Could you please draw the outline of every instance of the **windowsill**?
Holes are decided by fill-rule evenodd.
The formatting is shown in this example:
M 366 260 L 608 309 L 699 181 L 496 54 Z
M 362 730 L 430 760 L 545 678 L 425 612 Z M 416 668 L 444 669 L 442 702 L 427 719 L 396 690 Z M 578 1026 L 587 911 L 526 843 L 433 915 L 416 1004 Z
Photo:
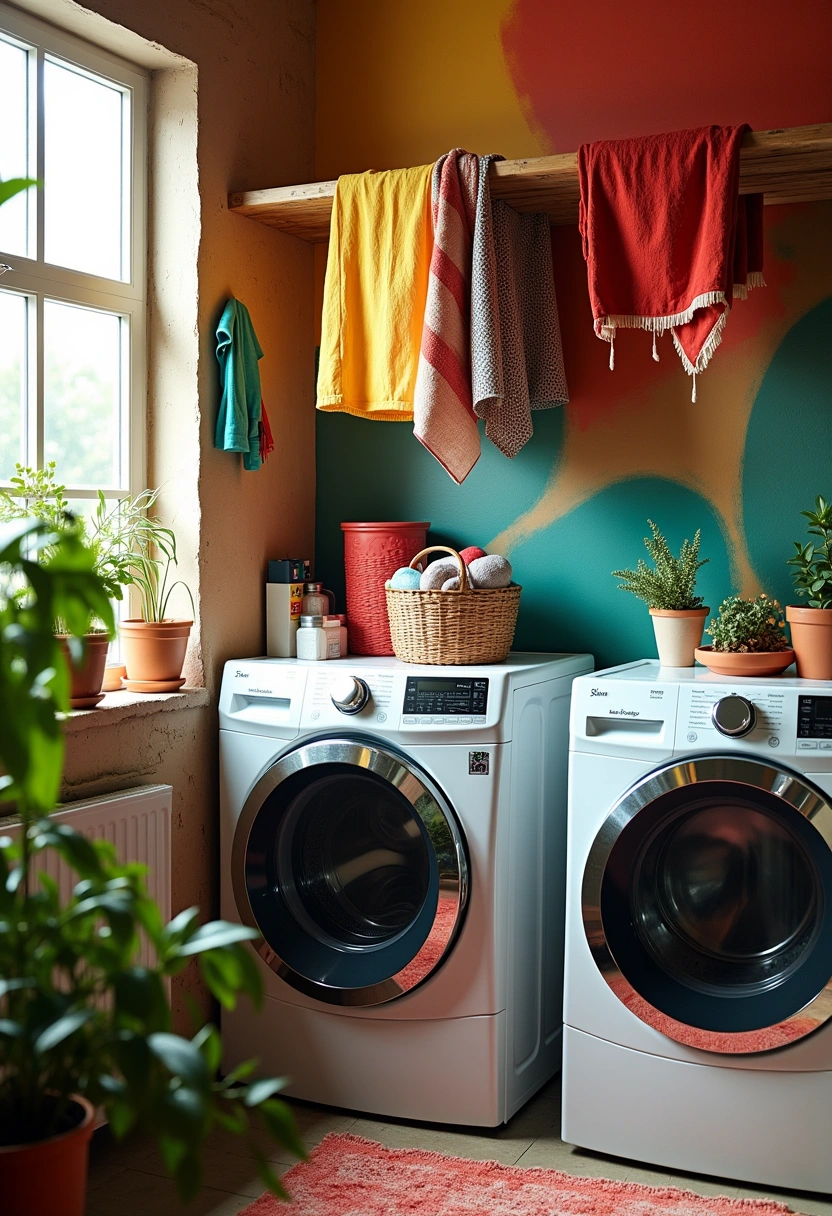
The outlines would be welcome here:
M 64 728 L 67 733 L 98 726 L 112 726 L 124 720 L 143 717 L 156 713 L 197 708 L 210 704 L 210 694 L 206 688 L 184 687 L 180 691 L 169 693 L 141 694 L 123 690 L 105 694 L 103 701 L 93 710 L 72 710 L 64 721 Z

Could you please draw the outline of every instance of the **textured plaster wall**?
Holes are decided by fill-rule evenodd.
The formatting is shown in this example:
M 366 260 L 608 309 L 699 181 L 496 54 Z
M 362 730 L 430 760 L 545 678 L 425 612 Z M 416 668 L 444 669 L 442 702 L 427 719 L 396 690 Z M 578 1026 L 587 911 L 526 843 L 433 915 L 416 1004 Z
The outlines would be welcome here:
M 484 439 L 482 459 L 459 488 L 413 437 L 411 426 L 329 414 L 318 417 L 317 563 L 320 574 L 336 592 L 343 586 L 342 519 L 428 519 L 435 539 L 482 545 L 509 555 L 523 590 L 516 643 L 523 648 L 590 650 L 601 665 L 656 653 L 645 606 L 616 590 L 611 570 L 636 563 L 651 516 L 677 546 L 700 526 L 709 564 L 702 572 L 702 591 L 713 610 L 731 590 L 791 597 L 786 561 L 804 525 L 799 512 L 819 493 L 832 494 L 830 392 L 832 357 L 827 328 L 832 288 L 832 202 L 795 207 L 766 207 L 766 286 L 732 309 L 722 346 L 697 384 L 698 402 L 667 337 L 659 343 L 661 363 L 652 362 L 650 340 L 635 330 L 616 341 L 615 372 L 608 371 L 608 348 L 594 337 L 577 226 L 553 230 L 554 260 L 570 405 L 534 415 L 534 439 L 510 462 Z M 832 118 L 832 81 L 827 64 L 832 28 L 832 8 L 826 0 L 798 0 L 785 22 L 779 0 L 761 0 L 754 6 L 703 0 L 692 27 L 688 10 L 662 0 L 638 0 L 603 10 L 569 0 L 425 0 L 421 5 L 389 4 L 382 0 L 318 0 L 316 176 L 426 163 L 455 146 L 514 157 L 573 150 L 586 141 L 716 123 L 748 122 L 758 128 L 825 122 Z M 320 246 L 316 262 L 320 282 L 326 249 Z
M 148 455 L 150 483 L 163 485 L 162 510 L 176 528 L 182 551 L 182 572 L 194 592 L 199 612 L 187 668 L 192 683 L 205 683 L 212 697 L 210 706 L 73 731 L 68 738 L 65 797 L 69 800 L 138 783 L 169 782 L 174 788 L 173 909 L 197 903 L 207 912 L 217 911 L 217 694 L 225 660 L 264 651 L 263 578 L 266 559 L 286 553 L 312 554 L 314 505 L 314 417 L 308 401 L 313 370 L 312 251 L 307 245 L 227 212 L 226 193 L 235 188 L 309 179 L 314 174 L 314 0 L 95 0 L 84 9 L 68 0 L 29 0 L 24 7 L 151 69 L 151 132 Z M 259 367 L 277 451 L 259 473 L 243 473 L 240 457 L 212 448 L 219 390 L 213 336 L 223 304 L 231 293 L 247 304 L 265 354 Z M 176 612 L 184 616 L 188 601 L 180 599 Z

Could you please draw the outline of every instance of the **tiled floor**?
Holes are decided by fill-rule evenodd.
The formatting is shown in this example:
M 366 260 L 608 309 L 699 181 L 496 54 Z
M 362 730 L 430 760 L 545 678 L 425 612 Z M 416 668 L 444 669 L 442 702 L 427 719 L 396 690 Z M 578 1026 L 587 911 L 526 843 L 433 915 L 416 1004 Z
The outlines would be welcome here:
M 494 1159 L 507 1165 L 553 1167 L 575 1175 L 610 1177 L 658 1186 L 669 1185 L 686 1188 L 705 1195 L 724 1194 L 733 1197 L 776 1198 L 806 1216 L 832 1216 L 832 1197 L 743 1186 L 710 1178 L 684 1175 L 574 1149 L 560 1141 L 560 1078 L 556 1078 L 505 1126 L 494 1131 L 383 1121 L 304 1104 L 294 1104 L 297 1123 L 309 1150 L 330 1132 L 347 1130 L 393 1147 L 417 1147 L 475 1159 Z M 178 1203 L 157 1151 L 149 1144 L 116 1146 L 105 1128 L 96 1134 L 91 1157 L 88 1216 L 177 1216 L 188 1211 L 193 1216 L 234 1216 L 264 1190 L 243 1144 L 225 1133 L 216 1134 L 205 1157 L 205 1186 L 199 1198 L 186 1208 Z M 283 1171 L 294 1161 L 288 1154 L 263 1140 L 267 1154 Z

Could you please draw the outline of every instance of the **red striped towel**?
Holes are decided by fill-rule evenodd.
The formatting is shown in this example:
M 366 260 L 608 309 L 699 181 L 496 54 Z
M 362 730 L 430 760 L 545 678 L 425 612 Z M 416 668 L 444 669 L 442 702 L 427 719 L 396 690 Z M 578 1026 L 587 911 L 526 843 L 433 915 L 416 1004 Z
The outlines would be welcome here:
M 427 294 L 423 332 L 414 399 L 414 434 L 459 484 L 463 481 L 478 460 L 481 448 L 477 422 L 472 406 L 470 337 L 471 268 L 478 181 L 478 157 L 457 149 L 440 159 L 435 166 L 432 184 L 434 243 Z
M 752 286 L 763 285 L 762 195 L 738 195 L 740 143 L 748 125 L 733 127 L 714 126 L 662 135 L 582 145 L 578 154 L 581 199 L 580 222 L 596 336 L 610 343 L 610 367 L 614 367 L 614 341 L 617 328 L 641 328 L 653 332 L 653 358 L 657 359 L 655 336 L 669 329 L 686 371 L 694 377 L 693 397 L 696 401 L 696 374 L 703 371 L 720 342 L 733 298 L 745 298 Z

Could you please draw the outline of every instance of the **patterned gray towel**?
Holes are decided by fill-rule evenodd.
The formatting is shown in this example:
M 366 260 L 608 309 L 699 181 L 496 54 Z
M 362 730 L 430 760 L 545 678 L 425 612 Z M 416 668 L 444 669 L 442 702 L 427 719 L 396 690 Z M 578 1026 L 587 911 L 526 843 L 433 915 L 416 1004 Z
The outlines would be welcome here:
M 471 341 L 473 409 L 486 422 L 486 436 L 509 458 L 515 456 L 533 434 L 531 411 L 564 405 L 569 399 L 564 367 L 556 297 L 552 269 L 549 218 L 544 214 L 520 214 L 502 200 L 491 201 L 487 167 L 497 156 L 481 156 L 472 264 Z

